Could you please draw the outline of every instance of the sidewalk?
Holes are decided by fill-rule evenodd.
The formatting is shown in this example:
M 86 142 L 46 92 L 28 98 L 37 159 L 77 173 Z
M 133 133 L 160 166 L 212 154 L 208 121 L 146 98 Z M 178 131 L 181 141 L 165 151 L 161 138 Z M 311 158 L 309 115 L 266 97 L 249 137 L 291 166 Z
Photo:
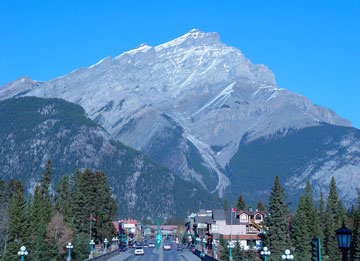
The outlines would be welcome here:
M 195 255 L 190 251 L 186 250 L 185 250 L 180 254 L 178 255 L 183 257 L 188 261 L 200 261 L 201 259 Z

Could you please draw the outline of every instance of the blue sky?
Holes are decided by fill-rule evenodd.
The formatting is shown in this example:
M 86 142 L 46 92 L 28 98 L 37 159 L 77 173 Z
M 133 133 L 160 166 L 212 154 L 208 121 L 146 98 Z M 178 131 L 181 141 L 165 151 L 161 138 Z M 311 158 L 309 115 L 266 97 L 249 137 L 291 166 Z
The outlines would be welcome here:
M 359 82 L 360 68 L 360 1 L 356 0 L 334 1 L 276 0 L 259 1 L 255 0 L 241 1 L 184 1 L 84 1 L 80 0 L 44 1 L 33 1 L 0 0 L 0 85 L 24 75 L 28 76 L 36 80 L 47 80 L 60 76 L 80 67 L 90 66 L 106 56 L 115 56 L 144 42 L 150 45 L 156 45 L 177 38 L 195 27 L 204 31 L 217 31 L 224 43 L 238 48 L 253 62 L 267 65 L 275 74 L 279 87 L 288 89 L 306 96 L 314 103 L 331 108 L 341 116 L 350 120 L 356 128 L 360 128 L 360 86 Z

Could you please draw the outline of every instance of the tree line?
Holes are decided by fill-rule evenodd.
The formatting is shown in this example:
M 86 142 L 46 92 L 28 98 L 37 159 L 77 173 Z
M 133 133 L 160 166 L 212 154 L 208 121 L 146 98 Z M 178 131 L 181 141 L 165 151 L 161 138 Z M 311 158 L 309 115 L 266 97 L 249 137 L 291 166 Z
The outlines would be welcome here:
M 263 245 L 269 248 L 271 254 L 267 260 L 280 260 L 286 249 L 290 249 L 296 260 L 311 260 L 312 254 L 312 249 L 311 242 L 313 238 L 320 238 L 322 254 L 323 260 L 341 260 L 341 251 L 339 249 L 335 231 L 345 225 L 352 230 L 352 237 L 349 256 L 351 261 L 360 260 L 360 191 L 358 195 L 358 201 L 356 205 L 352 207 L 350 211 L 346 211 L 342 203 L 338 196 L 335 179 L 332 177 L 329 188 L 329 192 L 326 201 L 322 192 L 318 203 L 314 199 L 312 189 L 309 181 L 307 181 L 304 191 L 301 195 L 295 212 L 293 215 L 289 208 L 290 203 L 286 201 L 286 196 L 280 182 L 279 176 L 276 176 L 269 198 L 269 203 L 265 207 L 260 200 L 256 208 L 260 211 L 264 211 L 266 215 L 264 223 Z M 235 241 L 235 246 L 233 250 L 233 260 L 255 260 L 259 258 L 254 251 L 246 251 L 240 246 L 239 242 Z M 228 241 L 222 237 L 220 238 L 221 254 L 221 260 L 228 260 L 229 256 Z M 237 204 L 237 209 L 242 210 L 247 210 L 245 201 L 240 194 Z M 250 250 L 256 242 L 250 241 Z M 228 207 L 228 203 L 224 202 L 224 209 Z
M 7 184 L 0 179 L 0 260 L 5 261 L 19 260 L 18 252 L 23 244 L 29 253 L 25 260 L 49 261 L 65 259 L 67 252 L 66 246 L 70 241 L 73 245 L 72 260 L 83 260 L 88 258 L 90 250 L 90 222 L 91 215 L 96 222 L 92 220 L 91 237 L 97 242 L 102 242 L 106 238 L 110 239 L 116 235 L 116 230 L 112 222 L 116 216 L 117 208 L 110 188 L 107 184 L 107 178 L 104 172 L 100 171 L 94 172 L 88 169 L 82 172 L 76 169 L 72 176 L 65 175 L 61 178 L 54 191 L 51 190 L 52 172 L 52 165 L 49 159 L 42 178 L 35 188 L 33 194 L 27 197 L 21 182 L 11 179 Z

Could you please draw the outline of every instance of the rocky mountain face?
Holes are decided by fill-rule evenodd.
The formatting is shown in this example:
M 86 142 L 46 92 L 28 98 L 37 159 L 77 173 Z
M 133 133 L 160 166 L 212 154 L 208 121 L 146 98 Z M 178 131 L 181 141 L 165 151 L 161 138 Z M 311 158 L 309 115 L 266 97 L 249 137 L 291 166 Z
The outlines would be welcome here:
M 205 33 L 199 30 L 192 30 L 183 36 L 171 41 L 154 47 L 143 44 L 114 58 L 108 57 L 87 68 L 81 68 L 68 74 L 46 82 L 38 83 L 27 78 L 18 80 L 0 88 L 0 98 L 3 99 L 17 95 L 29 95 L 43 97 L 57 97 L 82 105 L 89 117 L 104 127 L 111 136 L 127 145 L 143 152 L 151 158 L 169 168 L 174 173 L 186 180 L 200 184 L 209 191 L 216 192 L 221 196 L 230 191 L 235 195 L 241 192 L 229 186 L 234 176 L 231 172 L 235 156 L 241 147 L 245 137 L 247 143 L 272 139 L 275 135 L 279 139 L 294 131 L 320 125 L 324 123 L 350 127 L 351 123 L 329 109 L 315 105 L 305 97 L 277 87 L 274 75 L 266 66 L 253 64 L 238 49 L 228 46 L 221 42 L 217 33 Z M 290 177 L 299 173 L 283 173 Z M 272 179 L 276 173 L 270 173 Z M 254 174 L 247 172 L 247 177 Z
M 100 126 L 85 116 L 85 111 L 78 105 L 70 103 L 60 99 L 47 99 L 32 97 L 10 99 L 0 102 L 0 169 L 0 178 L 7 181 L 11 178 L 22 180 L 27 190 L 30 194 L 43 175 L 45 164 L 51 158 L 54 168 L 53 176 L 55 184 L 62 175 L 74 173 L 76 168 L 82 169 L 103 170 L 107 173 L 109 184 L 112 188 L 119 207 L 119 213 L 121 217 L 152 217 L 161 216 L 174 217 L 184 215 L 190 209 L 196 210 L 201 205 L 209 206 L 214 204 L 222 205 L 217 197 L 201 188 L 182 180 L 168 170 L 160 166 L 141 153 L 134 150 L 111 138 L 109 134 Z

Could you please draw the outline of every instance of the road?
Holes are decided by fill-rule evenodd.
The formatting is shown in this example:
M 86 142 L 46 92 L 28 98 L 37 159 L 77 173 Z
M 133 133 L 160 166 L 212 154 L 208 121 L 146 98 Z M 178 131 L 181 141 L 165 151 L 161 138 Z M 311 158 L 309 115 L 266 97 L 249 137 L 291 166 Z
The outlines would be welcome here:
M 164 251 L 162 247 L 157 251 L 156 252 L 156 248 L 144 248 L 144 255 L 142 256 L 135 256 L 134 253 L 134 249 L 129 249 L 125 252 L 133 255 L 129 258 L 125 260 L 129 261 L 140 261 L 138 260 L 147 261 L 183 261 L 190 260 L 188 261 L 196 260 L 200 260 L 187 249 L 185 249 L 182 251 L 177 251 L 176 248 L 172 250 L 165 250 Z M 108 260 L 111 261 L 123 261 L 125 256 L 120 254 L 119 256 L 116 256 Z M 185 254 L 190 257 L 190 259 L 186 259 L 182 257 L 182 254 Z M 177 246 L 174 243 L 173 246 Z M 189 252 L 190 253 L 185 253 L 185 252 Z

